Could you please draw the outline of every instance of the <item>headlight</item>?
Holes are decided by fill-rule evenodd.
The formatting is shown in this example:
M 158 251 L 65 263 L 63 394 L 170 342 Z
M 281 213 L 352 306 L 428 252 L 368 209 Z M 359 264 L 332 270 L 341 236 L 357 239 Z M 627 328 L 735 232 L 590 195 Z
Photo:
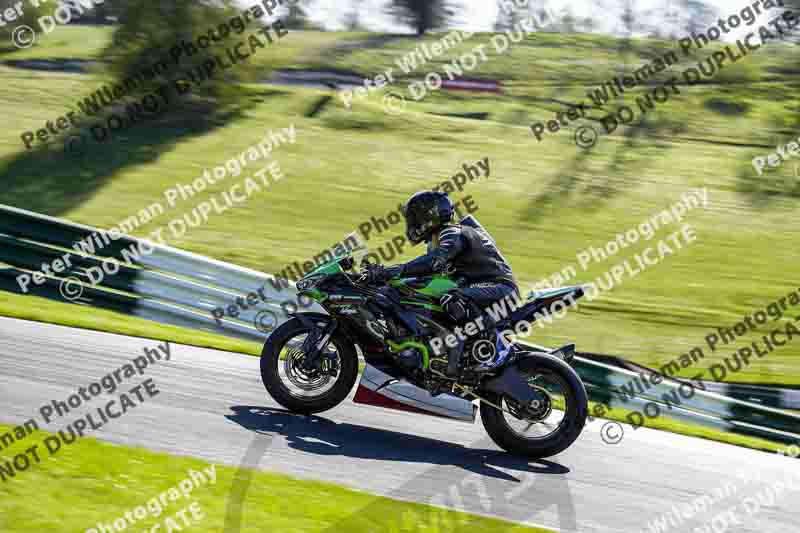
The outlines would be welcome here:
M 319 276 L 314 278 L 310 278 L 301 280 L 296 283 L 297 289 L 303 291 L 308 290 L 314 287 L 321 279 Z

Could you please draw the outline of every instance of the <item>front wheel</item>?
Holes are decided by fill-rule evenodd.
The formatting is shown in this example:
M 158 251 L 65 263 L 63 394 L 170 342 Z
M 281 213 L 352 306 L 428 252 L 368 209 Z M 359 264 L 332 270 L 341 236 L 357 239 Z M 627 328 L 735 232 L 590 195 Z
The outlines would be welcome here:
M 345 399 L 356 381 L 358 370 L 358 358 L 351 341 L 334 332 L 327 346 L 323 347 L 319 362 L 312 367 L 306 364 L 304 346 L 309 345 L 308 338 L 315 333 L 298 318 L 292 318 L 273 331 L 263 348 L 260 363 L 262 381 L 267 391 L 280 405 L 293 412 L 305 414 L 317 413 L 333 408 Z
M 579 436 L 585 424 L 588 412 L 588 400 L 584 385 L 575 371 L 565 362 L 546 354 L 537 354 L 524 357 L 514 365 L 536 394 L 536 399 L 527 405 L 521 405 L 513 400 L 500 394 L 484 391 L 480 409 L 482 423 L 487 432 L 497 445 L 509 452 L 531 457 L 542 458 L 556 455 L 569 447 Z

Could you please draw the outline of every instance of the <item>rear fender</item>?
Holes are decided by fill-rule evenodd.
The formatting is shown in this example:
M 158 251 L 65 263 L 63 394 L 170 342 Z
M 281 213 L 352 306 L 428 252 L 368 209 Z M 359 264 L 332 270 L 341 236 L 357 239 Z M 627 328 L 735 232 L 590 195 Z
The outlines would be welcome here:
M 492 392 L 508 396 L 521 403 L 526 404 L 536 399 L 535 393 L 522 376 L 521 372 L 528 373 L 534 369 L 539 359 L 546 358 L 555 359 L 568 366 L 564 356 L 572 349 L 574 354 L 574 345 L 568 345 L 556 351 L 556 355 L 543 352 L 524 352 L 511 362 L 505 366 L 501 374 L 485 382 L 481 387 Z M 567 353 L 562 354 L 561 350 Z
M 537 351 L 532 351 L 530 352 L 523 352 L 519 354 L 517 359 L 513 362 L 512 366 L 518 367 L 521 371 L 526 372 L 533 370 L 537 363 L 537 361 L 543 358 L 547 358 L 559 360 L 563 364 L 568 364 L 560 354 Z M 568 348 L 575 345 L 568 345 L 564 348 Z
M 533 390 L 523 378 L 517 368 L 517 363 L 505 367 L 500 374 L 484 382 L 482 388 L 497 394 L 510 397 L 521 404 L 526 405 L 536 399 L 536 395 Z

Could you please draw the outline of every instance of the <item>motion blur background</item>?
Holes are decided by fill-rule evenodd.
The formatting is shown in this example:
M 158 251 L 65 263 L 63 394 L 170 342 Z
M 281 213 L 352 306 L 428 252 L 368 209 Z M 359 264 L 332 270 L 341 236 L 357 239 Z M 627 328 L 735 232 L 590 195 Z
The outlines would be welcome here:
M 199 85 L 154 117 L 121 130 L 103 144 L 90 143 L 83 158 L 64 153 L 63 137 L 25 149 L 19 135 L 62 115 L 107 82 L 124 80 L 183 40 L 196 38 L 251 4 L 189 1 L 108 0 L 44 35 L 36 19 L 51 13 L 57 4 L 23 2 L 24 18 L 0 27 L 0 115 L 5 126 L 0 136 L 0 202 L 98 227 L 109 227 L 162 199 L 165 188 L 190 181 L 260 141 L 269 129 L 297 127 L 297 141 L 275 151 L 286 179 L 168 244 L 264 272 L 274 272 L 332 246 L 371 216 L 383 217 L 416 191 L 440 183 L 457 172 L 463 163 L 490 157 L 491 178 L 470 183 L 455 199 L 471 195 L 479 207 L 478 220 L 492 232 L 524 288 L 571 264 L 579 270 L 572 283 L 591 280 L 653 243 L 641 242 L 605 262 L 593 262 L 585 272 L 577 266 L 576 254 L 590 245 L 598 247 L 676 201 L 689 189 L 708 187 L 709 206 L 686 215 L 697 234 L 697 242 L 587 304 L 533 338 L 546 345 L 573 339 L 583 351 L 618 355 L 654 367 L 698 345 L 714 327 L 729 324 L 796 288 L 799 180 L 792 160 L 759 176 L 750 161 L 800 137 L 799 60 L 796 38 L 777 39 L 677 96 L 585 150 L 574 144 L 575 129 L 584 123 L 600 127 L 601 109 L 538 142 L 529 126 L 588 98 L 587 92 L 673 49 L 683 62 L 605 106 L 626 104 L 726 44 L 720 40 L 686 58 L 679 50 L 676 39 L 704 30 L 746 6 L 720 0 L 527 2 L 511 14 L 490 0 L 454 2 L 382 1 L 361 2 L 301 1 L 251 23 L 248 32 L 282 17 L 290 33 L 247 60 Z M 201 334 L 60 303 L 1 292 L 0 314 L 256 353 L 260 347 L 213 334 Z M 501 82 L 500 92 L 434 91 L 419 103 L 411 99 L 406 85 L 436 70 L 533 14 L 549 23 L 502 54 L 490 53 L 468 77 Z M 795 351 L 790 347 L 736 374 L 736 381 L 799 386 Z M 430 45 L 455 28 L 479 32 L 407 75 L 394 62 L 423 43 Z M 354 88 L 342 79 L 371 78 L 393 66 L 396 83 L 345 106 L 337 91 Z M 39 33 L 34 46 L 22 50 L 12 44 L 10 34 L 22 22 Z M 84 129 L 124 109 L 124 101 L 79 121 Z M 387 113 L 383 98 L 389 91 L 406 97 L 401 112 Z M 399 224 L 367 242 L 375 250 L 403 232 Z M 193 197 L 192 206 L 230 186 L 222 182 Z M 134 236 L 146 236 L 165 222 L 157 220 L 136 228 Z M 781 14 L 779 7 L 762 15 L 754 28 Z M 396 262 L 422 252 L 406 248 Z M 17 2 L 2 0 L 3 11 Z M 659 231 L 658 239 L 679 228 Z M 741 31 L 723 37 L 730 43 Z M 192 57 L 181 68 L 201 61 Z
M 518 1 L 519 8 L 507 13 L 493 0 L 298 1 L 249 24 L 249 35 L 281 18 L 289 32 L 249 58 L 205 80 L 143 119 L 116 129 L 103 143 L 88 137 L 85 154 L 72 153 L 69 137 L 128 114 L 125 107 L 174 78 L 174 69 L 88 116 L 81 108 L 104 85 L 121 84 L 183 41 L 190 42 L 257 3 L 244 0 L 106 0 L 87 12 L 78 1 L 66 9 L 53 1 L 0 0 L 0 203 L 100 228 L 114 227 L 164 198 L 164 190 L 191 182 L 275 133 L 294 128 L 297 138 L 272 150 L 284 177 L 177 237 L 164 233 L 170 246 L 271 274 L 311 259 L 374 217 L 384 217 L 415 192 L 448 181 L 467 164 L 489 159 L 491 174 L 451 194 L 456 201 L 470 200 L 513 268 L 523 290 L 555 273 L 576 268 L 566 283 L 590 282 L 681 228 L 677 222 L 583 271 L 575 256 L 590 246 L 598 248 L 674 204 L 689 190 L 707 190 L 708 205 L 685 213 L 697 240 L 580 306 L 527 340 L 551 347 L 574 341 L 581 352 L 618 356 L 656 369 L 703 343 L 706 336 L 797 290 L 800 235 L 798 157 L 758 174 L 751 161 L 800 138 L 800 31 L 777 38 L 664 102 L 585 149 L 575 145 L 576 128 L 592 126 L 602 133 L 601 117 L 636 98 L 776 17 L 800 0 L 787 0 L 758 17 L 758 23 L 684 56 L 677 42 L 747 7 L 745 2 L 686 0 Z M 165 396 L 114 427 L 111 441 L 196 457 L 166 456 L 86 438 L 0 485 L 0 531 L 77 531 L 119 517 L 205 465 L 197 457 L 220 462 L 220 485 L 197 492 L 209 518 L 202 531 L 237 522 L 236 508 L 249 489 L 246 531 L 390 531 L 385 518 L 402 516 L 404 531 L 443 531 L 432 507 L 416 518 L 400 503 L 268 472 L 242 473 L 229 466 L 253 455 L 270 469 L 414 500 L 440 504 L 439 493 L 452 496 L 458 480 L 485 482 L 498 507 L 487 510 L 476 496 L 466 510 L 578 530 L 569 521 L 609 526 L 603 531 L 641 531 L 646 520 L 733 475 L 734 466 L 767 471 L 775 480 L 786 464 L 766 454 L 641 429 L 625 446 L 610 447 L 589 429 L 572 456 L 532 465 L 485 450 L 473 431 L 444 424 L 343 406 L 331 417 L 292 418 L 263 406 L 266 400 L 253 359 L 179 345 L 191 345 L 258 355 L 262 344 L 223 335 L 218 329 L 190 330 L 66 301 L 23 295 L 7 282 L 0 294 L 0 315 L 139 337 L 176 343 L 176 361 L 153 371 Z M 0 392 L 15 423 L 34 415 L 30 406 L 66 396 L 138 352 L 140 340 L 0 318 L 4 371 Z M 673 50 L 682 61 L 537 142 L 530 124 L 553 119 L 610 79 L 631 73 Z M 416 102 L 407 85 L 443 68 L 483 44 L 488 57 L 465 75 L 495 87 L 495 91 L 441 89 Z M 730 381 L 798 388 L 800 380 L 796 341 L 729 375 Z M 218 181 L 165 214 L 133 227 L 132 236 L 145 237 L 264 166 L 253 162 L 241 176 Z M 407 74 L 397 63 L 424 43 L 429 49 L 453 29 L 477 32 Z M 689 378 L 780 325 L 771 321 L 679 373 Z M 778 444 L 657 421 L 653 427 L 775 451 Z M 491 40 L 533 15 L 546 23 L 498 55 Z M 26 149 L 21 138 L 72 111 L 78 124 Z M 398 263 L 424 251 L 408 247 L 393 258 L 389 243 L 404 233 L 397 223 L 366 242 Z M 345 105 L 342 95 L 391 68 L 396 82 Z M 760 515 L 755 531 L 797 530 L 788 510 Z M 236 35 L 180 62 L 181 75 L 246 37 Z M 459 531 L 511 531 L 509 524 L 472 517 L 459 519 Z M 0 466 L 22 456 L 35 438 L 2 448 Z M 12 425 L 1 425 L 0 436 L 12 435 Z M 560 520 L 545 507 L 557 504 Z M 796 307 L 781 323 L 796 319 Z

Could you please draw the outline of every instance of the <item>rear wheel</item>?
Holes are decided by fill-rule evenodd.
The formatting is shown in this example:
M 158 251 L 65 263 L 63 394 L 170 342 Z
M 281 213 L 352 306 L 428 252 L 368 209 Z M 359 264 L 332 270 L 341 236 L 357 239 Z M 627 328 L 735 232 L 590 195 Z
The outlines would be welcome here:
M 345 399 L 356 381 L 358 369 L 358 358 L 352 343 L 342 336 L 334 333 L 327 346 L 323 347 L 321 356 L 317 364 L 312 367 L 308 364 L 305 348 L 315 339 L 308 339 L 314 333 L 296 317 L 289 320 L 273 331 L 263 348 L 260 362 L 262 381 L 267 391 L 279 404 L 293 412 L 305 414 L 318 413 L 332 408 Z
M 485 429 L 495 443 L 509 452 L 531 457 L 541 458 L 556 455 L 569 447 L 579 436 L 585 424 L 588 410 L 588 400 L 584 386 L 576 372 L 565 362 L 546 354 L 525 357 L 517 363 L 517 369 L 536 394 L 536 399 L 527 405 L 520 405 L 512 399 L 498 394 L 484 391 L 482 395 L 489 403 L 482 401 L 480 407 L 481 419 Z

